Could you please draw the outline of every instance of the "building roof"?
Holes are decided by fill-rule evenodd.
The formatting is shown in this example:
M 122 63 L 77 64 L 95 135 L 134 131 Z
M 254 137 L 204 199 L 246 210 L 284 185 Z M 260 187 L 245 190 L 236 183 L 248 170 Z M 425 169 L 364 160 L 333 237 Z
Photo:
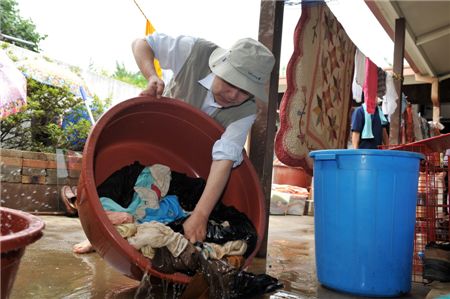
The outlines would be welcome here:
M 444 89 L 450 85 L 446 82 L 450 80 L 450 57 L 449 53 L 450 45 L 450 1 L 396 1 L 392 0 L 386 1 L 373 1 L 365 0 L 367 5 L 383 27 L 389 36 L 394 40 L 395 30 L 395 21 L 399 18 L 404 18 L 406 26 L 405 35 L 405 58 L 415 74 L 421 75 L 423 77 L 432 77 L 439 79 L 441 92 L 440 102 L 450 102 L 450 93 Z M 409 75 L 404 72 L 404 85 L 417 85 L 417 88 L 429 88 L 423 85 L 423 81 L 416 80 L 415 75 Z

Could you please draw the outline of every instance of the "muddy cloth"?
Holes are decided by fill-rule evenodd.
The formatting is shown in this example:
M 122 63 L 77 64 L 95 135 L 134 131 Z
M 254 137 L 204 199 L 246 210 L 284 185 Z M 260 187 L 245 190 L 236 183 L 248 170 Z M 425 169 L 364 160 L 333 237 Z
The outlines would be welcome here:
M 243 267 L 245 263 L 245 259 L 242 255 L 238 256 L 232 255 L 234 256 L 225 256 L 224 259 L 227 263 L 235 268 L 239 269 Z
M 231 206 L 226 206 L 220 202 L 219 202 L 212 211 L 207 224 L 207 232 L 205 242 L 221 244 L 224 244 L 229 241 L 242 240 L 246 242 L 248 247 L 243 256 L 247 258 L 252 253 L 255 248 L 257 240 L 257 235 L 256 230 L 252 223 L 246 215 L 240 212 L 235 208 Z M 168 224 L 174 231 L 184 234 L 182 223 L 189 217 L 185 217 L 185 218 L 177 220 Z
M 137 161 L 136 160 L 133 164 L 123 167 L 115 172 L 97 187 L 97 192 L 99 197 L 105 197 L 113 199 L 117 203 L 124 208 L 127 208 L 130 204 L 132 200 L 134 192 L 134 187 L 137 179 L 142 171 L 146 167 Z
M 231 293 L 231 298 L 250 298 L 267 293 L 273 292 L 276 290 L 284 287 L 282 283 L 278 281 L 278 279 L 266 274 L 254 274 L 249 272 L 243 271 L 239 271 L 234 280 L 234 284 Z
M 229 241 L 222 245 L 214 243 L 209 243 L 205 242 L 200 244 L 202 245 L 201 250 L 203 256 L 209 259 L 221 259 L 225 256 L 231 255 L 236 256 L 243 255 L 247 249 L 247 245 L 245 241 L 239 240 Z
M 184 236 L 180 234 L 175 232 L 171 229 L 165 225 L 156 221 L 152 221 L 137 225 L 137 233 L 133 236 L 128 238 L 128 242 L 135 248 L 139 250 L 140 249 L 145 246 L 149 246 L 153 248 L 167 247 L 170 252 L 173 256 L 178 257 L 185 249 L 189 242 Z
M 124 238 L 128 238 L 136 234 L 137 230 L 137 227 L 135 223 L 125 223 L 121 224 L 115 225 L 115 227 L 119 234 Z
M 198 259 L 200 255 L 198 250 L 190 243 L 181 254 L 177 257 L 174 256 L 167 247 L 156 248 L 154 251 L 154 255 L 152 259 L 152 267 L 160 272 L 164 273 L 171 274 L 178 272 L 186 274 L 190 276 L 194 275 L 199 267 Z
M 429 282 L 434 281 L 446 282 L 450 282 L 450 243 L 441 243 L 429 242 L 425 247 L 423 262 L 423 278 L 428 280 Z
M 189 243 L 185 250 L 177 257 L 174 257 L 166 247 L 156 249 L 155 255 L 152 261 L 152 267 L 160 272 L 171 274 L 177 272 L 181 272 L 192 276 L 196 273 L 202 273 L 207 281 L 208 287 L 208 294 L 210 299 L 237 298 L 248 298 L 272 292 L 284 286 L 275 278 L 265 274 L 256 275 L 252 273 L 241 271 L 230 265 L 224 260 L 208 260 L 197 250 L 195 246 Z

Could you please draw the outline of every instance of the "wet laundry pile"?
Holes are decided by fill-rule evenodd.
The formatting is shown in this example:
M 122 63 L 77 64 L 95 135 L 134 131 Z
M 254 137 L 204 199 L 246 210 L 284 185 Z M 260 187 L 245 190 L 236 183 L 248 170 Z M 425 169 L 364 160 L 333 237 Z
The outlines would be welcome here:
M 210 298 L 236 298 L 271 292 L 282 287 L 277 279 L 265 274 L 257 275 L 241 270 L 246 258 L 254 251 L 257 240 L 256 230 L 249 218 L 234 207 L 218 202 L 208 219 L 206 240 L 192 245 L 183 235 L 183 224 L 200 199 L 206 184 L 204 178 L 194 178 L 172 170 L 165 165 L 157 164 L 145 166 L 136 161 L 132 164 L 124 167 L 115 172 L 97 187 L 98 195 L 108 217 L 122 237 L 126 238 L 130 245 L 152 260 L 152 267 L 163 273 L 171 273 L 180 272 L 188 275 L 203 274 L 209 286 L 208 291 Z
M 425 250 L 423 258 L 423 278 L 431 282 L 431 281 L 450 282 L 450 242 L 430 242 L 425 246 Z
M 428 243 L 425 247 L 423 258 L 423 278 L 429 282 L 428 286 L 432 288 L 428 294 L 427 293 L 426 299 L 443 298 L 447 298 L 450 294 L 450 242 L 433 242 Z

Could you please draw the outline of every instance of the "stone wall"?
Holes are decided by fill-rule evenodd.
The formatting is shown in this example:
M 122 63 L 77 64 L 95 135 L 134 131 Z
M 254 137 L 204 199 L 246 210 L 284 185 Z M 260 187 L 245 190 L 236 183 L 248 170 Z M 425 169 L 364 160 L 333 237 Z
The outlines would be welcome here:
M 70 151 L 57 151 L 57 154 L 15 150 L 9 149 L 0 149 L 1 182 L 0 205 L 6 207 L 30 212 L 47 213 L 52 213 L 65 212 L 65 206 L 61 200 L 60 193 L 61 187 L 65 185 L 76 186 L 81 170 L 81 153 Z

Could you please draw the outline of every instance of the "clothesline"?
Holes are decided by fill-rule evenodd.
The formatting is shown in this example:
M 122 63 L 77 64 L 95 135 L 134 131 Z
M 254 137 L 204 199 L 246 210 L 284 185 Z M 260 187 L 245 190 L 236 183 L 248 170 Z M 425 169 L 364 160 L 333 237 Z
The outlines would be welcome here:
M 387 72 L 373 63 L 370 58 L 366 56 L 357 48 L 355 55 L 354 74 L 352 85 L 353 98 L 358 104 L 364 100 L 368 106 L 373 107 L 372 114 L 375 109 L 374 108 L 378 103 L 380 98 L 382 102 L 382 109 L 384 114 L 388 116 L 388 119 L 393 114 L 397 106 L 397 100 L 399 97 L 395 88 L 395 81 L 402 77 L 391 72 Z M 406 102 L 406 97 L 403 93 L 401 101 Z M 402 104 L 402 110 L 406 107 Z
M 399 97 L 395 88 L 395 81 L 401 79 L 402 75 L 385 71 L 376 65 L 358 49 L 356 49 L 355 57 L 354 72 L 352 87 L 353 99 L 358 103 L 372 101 L 371 104 L 373 108 L 381 101 L 383 114 L 388 116 L 389 121 L 391 116 L 397 107 L 397 100 Z M 410 142 L 435 136 L 443 127 L 441 123 L 428 122 L 418 113 L 413 113 L 411 105 L 406 96 L 403 92 L 400 102 L 401 104 L 401 116 L 406 112 L 402 125 L 403 135 L 404 142 Z

